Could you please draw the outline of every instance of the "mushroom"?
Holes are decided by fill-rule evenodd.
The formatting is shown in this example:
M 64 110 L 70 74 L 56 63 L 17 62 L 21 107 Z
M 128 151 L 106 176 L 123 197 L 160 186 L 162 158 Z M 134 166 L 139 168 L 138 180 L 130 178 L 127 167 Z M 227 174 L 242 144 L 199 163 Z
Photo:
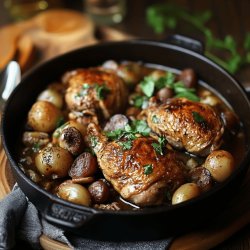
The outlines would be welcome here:
M 58 141 L 59 142 L 59 146 L 67 150 L 72 154 L 74 155 L 78 155 L 83 151 L 84 147 L 84 143 L 83 138 L 79 130 L 73 127 L 68 127 L 64 129 L 63 129 Z
M 119 114 L 115 114 L 117 115 L 113 115 L 106 124 L 104 128 L 104 131 L 111 131 L 119 129 L 124 129 L 124 128 L 128 123 L 129 122 L 127 117 L 125 115 Z
M 187 69 L 182 70 L 179 76 L 178 75 L 178 80 L 182 81 L 186 87 L 191 88 L 195 88 L 197 85 L 197 76 L 193 69 L 189 68 L 185 68 Z
M 88 188 L 88 190 L 94 203 L 99 204 L 107 202 L 107 199 L 108 201 L 110 195 L 110 191 L 108 186 L 104 181 L 100 180 L 93 182 Z
M 88 152 L 84 152 L 75 159 L 71 167 L 70 168 L 68 173 L 71 178 L 73 179 L 77 179 L 81 178 L 90 177 L 94 175 L 96 173 L 97 169 L 97 161 L 95 156 Z

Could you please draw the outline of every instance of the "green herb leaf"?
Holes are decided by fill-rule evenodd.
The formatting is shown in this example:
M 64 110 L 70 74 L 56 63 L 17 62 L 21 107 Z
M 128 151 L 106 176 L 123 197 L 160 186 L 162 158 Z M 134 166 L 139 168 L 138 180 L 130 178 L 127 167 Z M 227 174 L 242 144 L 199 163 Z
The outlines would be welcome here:
M 91 86 L 87 83 L 84 83 L 82 86 L 83 89 L 89 89 L 90 87 Z
M 245 37 L 244 42 L 244 46 L 245 50 L 250 50 L 250 32 L 248 32 Z
M 193 111 L 192 114 L 195 121 L 195 122 L 200 123 L 206 122 L 205 121 L 205 120 L 203 116 L 202 116 L 197 112 Z
M 163 155 L 163 149 L 165 145 L 166 139 L 163 137 L 159 137 L 158 142 L 159 143 L 152 143 L 152 145 L 154 149 L 158 154 Z
M 147 175 L 151 174 L 153 172 L 153 168 L 152 164 L 148 164 L 143 166 L 144 168 L 144 174 Z
M 192 101 L 196 101 L 196 102 L 200 101 L 200 98 L 195 94 L 191 92 L 184 92 L 180 93 L 174 96 L 177 98 L 186 98 Z
M 123 150 L 128 150 L 132 148 L 132 141 L 130 140 L 126 141 L 121 141 L 117 143 L 122 147 Z
M 153 115 L 152 118 L 152 122 L 157 124 L 158 122 L 159 124 L 160 119 L 155 115 Z
M 206 46 L 205 54 L 211 59 L 223 67 L 231 73 L 235 73 L 239 70 L 242 65 L 250 63 L 250 59 L 248 53 L 250 49 L 250 32 L 246 33 L 244 43 L 238 49 L 235 39 L 230 35 L 225 36 L 224 39 L 219 39 L 215 37 L 210 29 L 206 25 L 212 16 L 212 14 L 210 11 L 206 11 L 199 13 L 191 12 L 177 5 L 172 4 L 168 3 L 164 3 L 160 4 L 154 4 L 148 7 L 146 13 L 147 22 L 153 29 L 157 33 L 161 33 L 167 29 L 175 29 L 178 23 L 184 21 L 192 26 L 200 32 L 203 33 Z M 216 55 L 216 49 L 218 52 L 218 49 L 227 52 L 223 58 Z M 240 52 L 243 46 L 245 50 L 240 55 L 239 50 Z M 219 50 L 219 55 L 221 55 Z
M 65 122 L 64 117 L 59 117 L 59 118 L 56 123 L 56 128 L 58 128 L 62 126 Z
M 153 95 L 155 86 L 154 79 L 152 77 L 148 76 L 146 78 L 145 76 L 143 80 L 140 84 L 141 88 L 143 92 L 147 97 L 151 97 Z
M 106 131 L 105 134 L 110 140 L 116 140 L 120 138 L 124 133 L 124 131 L 120 129 L 115 129 L 117 130 L 110 131 Z
M 126 140 L 131 141 L 137 138 L 137 135 L 140 134 L 144 136 L 149 136 L 150 131 L 151 131 L 146 122 L 142 120 L 134 120 L 131 125 L 127 124 L 126 125 L 124 128 L 125 129 L 119 129 L 111 131 L 106 131 L 105 134 L 108 138 L 110 140 L 119 140 L 123 138 L 128 139 Z M 125 148 L 128 147 L 129 143 L 126 146 L 125 144 Z
M 96 85 L 95 88 L 97 96 L 98 99 L 101 100 L 105 99 L 107 95 L 108 94 L 110 93 L 110 89 L 104 84 L 105 85 Z
M 38 143 L 34 143 L 32 147 L 33 152 L 35 152 L 35 153 L 39 151 L 40 149 L 40 144 Z
M 149 134 L 151 130 L 148 126 L 146 122 L 142 120 L 136 120 L 132 122 L 132 128 L 135 133 L 138 133 L 144 136 L 149 136 Z
M 144 96 L 137 95 L 137 97 L 136 95 L 133 99 L 133 105 L 138 108 L 142 108 L 147 105 L 148 101 L 148 97 Z
M 97 137 L 93 136 L 91 136 L 90 139 L 90 143 L 92 148 L 96 147 L 98 143 Z

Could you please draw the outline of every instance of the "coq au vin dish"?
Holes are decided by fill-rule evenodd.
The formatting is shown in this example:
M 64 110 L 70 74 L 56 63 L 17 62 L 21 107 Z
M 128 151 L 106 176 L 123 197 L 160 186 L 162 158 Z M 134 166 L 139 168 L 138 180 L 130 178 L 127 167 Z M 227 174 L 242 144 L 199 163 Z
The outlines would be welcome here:
M 65 200 L 81 205 L 110 210 L 133 210 L 160 205 L 171 206 L 199 196 L 226 180 L 235 170 L 242 155 L 239 153 L 244 146 L 244 134 L 239 119 L 230 106 L 207 85 L 199 80 L 195 71 L 191 68 L 175 71 L 166 67 L 130 61 L 121 62 L 110 60 L 96 67 L 80 68 L 65 72 L 56 82 L 47 82 L 47 88 L 41 92 L 27 114 L 27 119 L 23 129 L 21 146 L 18 163 L 23 172 L 33 181 L 46 190 Z

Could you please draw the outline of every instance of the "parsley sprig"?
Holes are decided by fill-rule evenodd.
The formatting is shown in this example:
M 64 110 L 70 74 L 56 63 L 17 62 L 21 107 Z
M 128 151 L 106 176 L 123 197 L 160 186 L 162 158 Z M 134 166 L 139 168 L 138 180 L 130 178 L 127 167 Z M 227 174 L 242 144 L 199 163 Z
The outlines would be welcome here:
M 165 146 L 166 140 L 164 137 L 159 137 L 158 139 L 158 143 L 152 143 L 152 145 L 154 149 L 158 154 L 163 155 L 163 150 Z
M 82 84 L 81 88 L 77 94 L 76 92 L 75 98 L 80 98 L 86 96 L 89 92 L 90 89 L 94 89 L 96 93 L 97 98 L 100 100 L 101 100 L 105 99 L 108 94 L 110 93 L 110 89 L 106 86 L 106 83 L 104 83 L 101 85 L 97 84 L 97 83 L 90 85 L 87 83 L 83 83 L 85 84 Z
M 198 101 L 200 100 L 198 96 L 197 96 L 195 92 L 196 91 L 194 88 L 190 88 L 186 87 L 182 81 L 176 81 L 175 75 L 171 72 L 167 72 L 165 76 L 160 77 L 159 79 L 155 79 L 151 76 L 147 76 L 140 82 L 140 86 L 143 92 L 148 98 L 152 97 L 155 91 L 165 87 L 167 87 L 174 90 L 175 96 L 176 97 L 184 97 L 190 100 L 194 101 Z
M 206 11 L 199 13 L 190 13 L 185 9 L 177 5 L 166 3 L 160 4 L 154 4 L 148 7 L 146 14 L 148 24 L 153 28 L 156 33 L 163 33 L 167 28 L 171 29 L 175 29 L 180 21 L 183 21 L 189 24 L 203 34 L 206 46 L 205 54 L 211 59 L 232 73 L 236 73 L 243 65 L 250 63 L 250 32 L 246 33 L 244 43 L 243 41 L 244 52 L 240 54 L 239 49 L 235 40 L 231 35 L 227 35 L 222 39 L 215 37 L 211 30 L 207 27 L 206 23 L 211 19 L 212 15 L 211 11 Z M 216 50 L 227 52 L 227 56 L 222 58 L 217 55 Z
M 147 175 L 151 174 L 153 171 L 153 165 L 152 164 L 148 164 L 143 166 L 144 168 L 144 174 Z
M 110 89 L 106 86 L 106 84 L 101 85 L 97 85 L 96 83 L 95 88 L 97 96 L 98 99 L 101 100 L 105 99 L 107 95 L 108 94 L 110 93 Z
M 145 121 L 141 120 L 133 120 L 130 126 L 128 123 L 124 128 L 125 129 L 118 129 L 111 131 L 109 131 L 105 132 L 105 135 L 109 138 L 107 139 L 112 140 L 119 141 L 118 143 L 121 147 L 122 145 L 123 150 L 128 150 L 132 148 L 132 141 L 141 135 L 144 136 L 149 136 L 151 130 L 150 129 Z
M 206 120 L 205 119 L 200 113 L 193 111 L 192 113 L 193 119 L 194 117 L 195 122 L 200 123 L 204 123 Z

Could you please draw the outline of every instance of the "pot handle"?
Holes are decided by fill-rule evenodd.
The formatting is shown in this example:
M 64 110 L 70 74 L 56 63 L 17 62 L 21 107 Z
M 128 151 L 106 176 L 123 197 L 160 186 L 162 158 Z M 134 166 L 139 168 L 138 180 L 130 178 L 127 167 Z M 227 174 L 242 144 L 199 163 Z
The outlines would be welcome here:
M 176 45 L 187 49 L 191 50 L 200 54 L 204 54 L 204 46 L 202 42 L 198 40 L 194 39 L 190 37 L 185 36 L 177 34 L 173 34 L 173 35 L 168 36 L 166 40 L 165 41 L 170 44 Z
M 44 217 L 48 222 L 65 227 L 72 228 L 78 228 L 84 225 L 92 219 L 93 219 L 94 213 L 95 212 L 91 212 L 77 209 L 68 207 L 61 204 L 56 203 L 52 203 L 46 210 L 44 214 Z

